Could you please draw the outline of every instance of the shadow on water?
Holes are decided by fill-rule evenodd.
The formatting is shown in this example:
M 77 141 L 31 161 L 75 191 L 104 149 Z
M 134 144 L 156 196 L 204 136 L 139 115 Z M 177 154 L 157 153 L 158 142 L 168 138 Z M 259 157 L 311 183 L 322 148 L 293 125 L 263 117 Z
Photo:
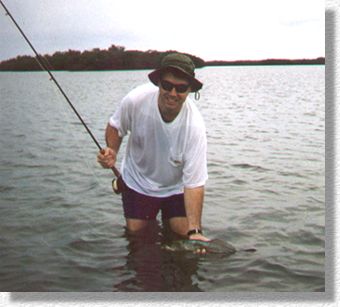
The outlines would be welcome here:
M 118 283 L 113 286 L 113 291 L 124 292 L 194 292 L 201 291 L 198 286 L 193 283 L 193 276 L 197 273 L 198 261 L 199 258 L 189 254 L 170 253 L 162 249 L 162 244 L 170 239 L 171 234 L 165 230 L 161 228 L 157 222 L 149 224 L 147 228 L 137 234 L 129 234 L 126 230 L 125 235 L 128 241 L 126 263 L 123 267 L 117 268 L 128 276 L 125 280 Z

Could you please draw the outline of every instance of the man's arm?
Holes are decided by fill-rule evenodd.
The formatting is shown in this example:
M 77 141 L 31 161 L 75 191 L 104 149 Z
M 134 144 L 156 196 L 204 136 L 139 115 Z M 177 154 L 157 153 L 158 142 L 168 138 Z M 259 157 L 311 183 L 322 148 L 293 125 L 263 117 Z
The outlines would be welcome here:
M 120 137 L 117 129 L 113 127 L 108 124 L 106 128 L 105 137 L 107 146 L 108 147 L 103 150 L 103 152 L 99 152 L 97 156 L 97 161 L 101 164 L 103 168 L 111 168 L 115 165 L 118 152 L 122 141 L 122 137 Z
M 203 206 L 204 196 L 204 185 L 196 188 L 184 188 L 184 196 L 185 206 L 188 224 L 188 230 L 201 229 L 202 225 L 201 222 Z M 189 236 L 189 239 L 196 240 L 208 241 L 210 240 L 201 234 L 197 233 L 198 234 L 193 234 Z
M 119 150 L 122 140 L 122 138 L 120 137 L 117 129 L 113 127 L 109 124 L 107 124 L 105 135 L 105 138 L 107 146 L 108 147 L 114 150 L 116 153 L 117 154 Z

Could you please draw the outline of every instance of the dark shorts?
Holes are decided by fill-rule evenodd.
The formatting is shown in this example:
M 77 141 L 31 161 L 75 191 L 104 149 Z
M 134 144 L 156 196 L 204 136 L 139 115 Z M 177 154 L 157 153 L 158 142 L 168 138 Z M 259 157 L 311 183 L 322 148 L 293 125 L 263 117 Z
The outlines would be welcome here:
M 122 195 L 124 214 L 125 218 L 136 219 L 149 220 L 156 219 L 156 218 L 160 210 L 162 215 L 162 219 L 169 219 L 175 217 L 185 217 L 186 215 L 184 201 L 184 194 L 178 194 L 167 197 L 154 197 L 145 195 L 137 192 L 131 189 L 125 185 Z

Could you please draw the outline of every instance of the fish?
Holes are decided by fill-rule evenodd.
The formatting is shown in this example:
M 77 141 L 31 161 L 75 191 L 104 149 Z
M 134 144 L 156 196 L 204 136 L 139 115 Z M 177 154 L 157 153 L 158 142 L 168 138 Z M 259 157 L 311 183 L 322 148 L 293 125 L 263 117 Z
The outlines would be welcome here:
M 185 252 L 200 253 L 219 254 L 230 255 L 234 254 L 237 250 L 234 246 L 228 243 L 218 239 L 214 239 L 206 242 L 199 240 L 178 240 L 162 245 L 162 249 L 167 251 L 174 252 Z

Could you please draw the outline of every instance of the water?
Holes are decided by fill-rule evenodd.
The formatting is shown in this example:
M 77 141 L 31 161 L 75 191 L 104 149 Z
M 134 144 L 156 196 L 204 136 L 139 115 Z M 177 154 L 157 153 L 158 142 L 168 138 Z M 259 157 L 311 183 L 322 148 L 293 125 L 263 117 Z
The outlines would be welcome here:
M 205 84 L 198 106 L 206 121 L 208 137 L 209 180 L 207 184 L 203 222 L 206 236 L 232 243 L 236 248 L 255 247 L 256 253 L 238 252 L 230 256 L 218 255 L 198 255 L 166 252 L 160 247 L 165 234 L 158 222 L 138 238 L 126 236 L 120 198 L 111 193 L 112 172 L 99 168 L 96 162 L 97 149 L 55 86 L 43 72 L 21 73 L 0 73 L 1 112 L 0 117 L 0 287 L 2 291 L 262 291 L 325 291 L 325 236 L 324 109 L 324 66 L 280 66 L 276 67 L 243 67 L 205 68 L 198 71 L 198 76 Z M 104 130 L 110 113 L 114 111 L 121 98 L 133 87 L 147 81 L 147 71 L 127 71 L 123 72 L 55 72 L 56 77 L 102 145 L 104 142 Z

